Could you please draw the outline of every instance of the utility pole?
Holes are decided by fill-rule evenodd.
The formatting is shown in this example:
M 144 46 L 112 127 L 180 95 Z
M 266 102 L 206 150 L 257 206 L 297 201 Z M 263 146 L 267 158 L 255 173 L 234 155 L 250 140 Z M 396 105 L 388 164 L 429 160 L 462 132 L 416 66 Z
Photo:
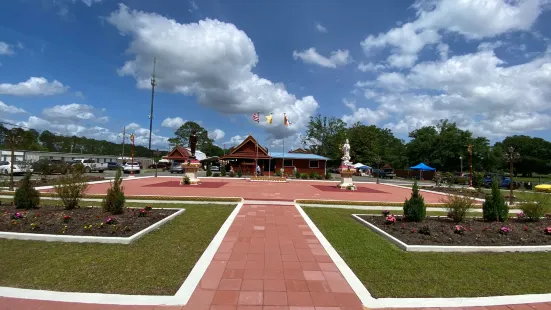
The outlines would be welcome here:
M 151 97 L 151 103 L 149 119 L 150 119 L 150 126 L 149 131 L 150 129 L 149 136 L 149 150 L 151 153 L 151 147 L 152 127 L 153 116 L 154 106 L 154 94 L 156 83 L 155 73 L 156 65 L 156 58 L 154 58 L 154 63 L 152 76 L 151 81 L 152 90 Z
M 124 155 L 125 139 L 125 129 L 127 128 L 123 127 L 122 144 L 122 150 L 121 159 L 124 163 Z

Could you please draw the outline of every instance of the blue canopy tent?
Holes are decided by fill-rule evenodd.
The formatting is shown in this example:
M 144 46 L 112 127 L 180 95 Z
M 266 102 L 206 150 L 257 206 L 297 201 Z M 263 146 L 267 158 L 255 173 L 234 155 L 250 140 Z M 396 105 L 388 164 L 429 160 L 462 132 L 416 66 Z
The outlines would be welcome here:
M 425 171 L 436 171 L 436 169 L 428 166 L 422 162 L 418 164 L 418 165 L 410 167 L 409 169 L 419 171 L 419 179 L 422 180 L 422 172 Z

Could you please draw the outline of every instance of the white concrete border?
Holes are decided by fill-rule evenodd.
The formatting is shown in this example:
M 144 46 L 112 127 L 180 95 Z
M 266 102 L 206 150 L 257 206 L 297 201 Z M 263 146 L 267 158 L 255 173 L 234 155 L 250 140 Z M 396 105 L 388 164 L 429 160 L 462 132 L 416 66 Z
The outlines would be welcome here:
M 238 203 L 238 201 L 205 201 L 183 200 L 150 200 L 142 199 L 144 200 L 138 199 L 127 199 L 126 202 L 131 203 L 157 204 L 206 204 L 204 205 L 211 204 L 232 205 Z M 104 199 L 98 198 L 84 198 L 80 201 L 96 202 L 100 202 Z M 41 200 L 61 200 L 57 197 L 51 197 L 45 196 L 47 197 L 40 197 Z M 13 196 L 0 195 L 0 199 L 5 198 L 9 199 L 13 199 Z M 181 197 L 186 197 L 185 195 Z M 232 196 L 228 198 L 233 198 Z
M 243 201 L 238 204 L 223 224 L 218 232 L 214 237 L 208 247 L 207 247 L 182 285 L 175 294 L 175 297 L 183 304 L 187 304 L 188 301 L 213 259 L 215 254 L 232 224 L 239 213 L 244 203 Z
M 188 301 L 214 256 L 223 239 L 240 210 L 244 201 L 238 203 L 230 215 L 223 224 L 209 245 L 205 250 L 180 288 L 174 296 L 150 295 L 133 295 L 90 293 L 66 292 L 27 289 L 7 287 L 0 287 L 0 297 L 28 299 L 31 295 L 32 299 L 48 301 L 99 304 L 124 305 L 185 305 Z
M 538 294 L 518 295 L 479 297 L 455 298 L 374 298 L 323 235 L 308 216 L 298 204 L 294 204 L 297 209 L 329 255 L 359 298 L 364 306 L 370 308 L 414 308 L 437 307 L 466 307 L 489 306 L 551 302 L 551 294 Z
M 95 184 L 108 183 L 113 181 L 113 179 L 103 179 L 105 180 L 87 182 L 85 183 L 90 185 Z M 140 179 L 151 178 L 153 177 L 154 179 L 154 176 L 143 176 L 143 177 L 123 178 L 123 182 L 126 181 L 136 180 Z M 52 185 L 47 186 L 35 187 L 36 190 L 43 190 L 48 189 L 52 189 L 55 187 Z
M 162 208 L 165 210 L 178 210 L 178 211 L 163 219 L 128 237 L 110 237 L 90 236 L 68 235 L 40 234 L 28 233 L 0 232 L 0 238 L 4 239 L 27 240 L 39 241 L 56 242 L 85 243 L 95 243 L 118 244 L 129 244 L 134 242 L 150 232 L 157 229 L 185 211 L 185 209 L 179 208 Z
M 372 230 L 381 236 L 405 251 L 412 252 L 437 252 L 450 253 L 454 252 L 465 253 L 474 253 L 491 252 L 495 253 L 516 252 L 547 252 L 551 251 L 551 245 L 527 246 L 448 246 L 426 245 L 409 245 L 389 234 L 375 225 L 368 222 L 359 216 L 363 214 L 351 214 L 355 219 L 363 225 Z

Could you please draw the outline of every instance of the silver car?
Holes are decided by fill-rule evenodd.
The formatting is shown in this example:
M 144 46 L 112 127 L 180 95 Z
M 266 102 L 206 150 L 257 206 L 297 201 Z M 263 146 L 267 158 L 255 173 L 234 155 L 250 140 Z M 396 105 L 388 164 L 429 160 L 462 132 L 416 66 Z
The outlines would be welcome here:
M 182 166 L 182 162 L 178 161 L 173 161 L 171 165 L 169 170 L 171 174 L 174 173 L 184 173 L 184 168 Z

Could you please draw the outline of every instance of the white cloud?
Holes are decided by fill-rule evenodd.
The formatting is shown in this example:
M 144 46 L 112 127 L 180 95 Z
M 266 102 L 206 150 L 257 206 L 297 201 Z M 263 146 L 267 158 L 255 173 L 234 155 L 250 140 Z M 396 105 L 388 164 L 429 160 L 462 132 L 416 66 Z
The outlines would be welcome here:
M 295 121 L 295 126 L 286 129 L 281 126 L 264 127 L 269 133 L 277 135 L 290 135 L 304 128 L 312 115 L 317 111 L 318 104 L 313 97 L 309 96 L 298 99 L 287 91 L 282 83 L 274 83 L 251 72 L 259 60 L 253 43 L 247 35 L 232 24 L 210 19 L 202 20 L 197 23 L 182 24 L 158 14 L 132 10 L 121 4 L 119 9 L 108 16 L 107 21 L 116 27 L 122 35 L 129 35 L 131 42 L 126 55 L 134 55 L 132 60 L 128 60 L 119 70 L 119 75 L 135 77 L 139 88 L 149 88 L 151 69 L 153 58 L 157 57 L 157 72 L 158 90 L 167 91 L 196 96 L 199 103 L 222 113 L 233 114 L 249 114 L 259 111 L 263 113 L 287 112 Z
M 60 82 L 56 80 L 50 83 L 46 78 L 40 77 L 30 77 L 27 81 L 14 84 L 4 83 L 0 84 L 0 94 L 6 95 L 25 96 L 46 96 L 60 94 L 65 92 L 70 88 L 67 86 L 65 86 Z
M 81 0 L 83 3 L 89 7 L 91 7 L 93 4 L 102 2 L 104 0 Z
M 199 8 L 195 1 L 191 0 L 187 1 L 189 2 L 189 7 L 191 7 L 187 10 L 190 12 L 194 12 L 198 10 Z
M 234 135 L 236 136 L 232 136 L 229 141 L 222 143 L 226 145 L 226 147 L 236 146 L 240 144 L 246 137 L 247 136 Z
M 320 24 L 321 23 L 316 23 L 316 25 L 315 26 L 317 31 L 323 33 L 327 33 L 327 28 Z
M 140 128 L 140 125 L 136 123 L 133 122 L 129 124 L 125 127 L 129 130 L 135 130 Z
M 360 43 L 365 53 L 369 56 L 376 50 L 387 47 L 391 47 L 391 55 L 386 59 L 390 66 L 401 68 L 410 68 L 417 62 L 419 53 L 425 46 L 440 43 L 441 37 L 439 32 L 445 32 L 458 34 L 468 39 L 478 39 L 489 38 L 513 31 L 526 31 L 530 30 L 538 17 L 543 11 L 549 0 L 527 0 L 521 1 L 499 0 L 419 0 L 414 6 L 417 10 L 417 19 L 392 29 L 385 33 L 381 33 L 376 36 L 370 35 Z M 440 55 L 443 60 L 447 54 L 446 49 L 440 46 Z
M 170 128 L 175 130 L 181 127 L 186 121 L 179 117 L 172 118 L 168 117 L 169 118 L 164 119 L 161 125 L 163 127 L 165 127 Z
M 43 109 L 42 113 L 48 118 L 52 120 L 92 120 L 96 118 L 93 112 L 93 107 L 89 105 L 72 103 L 73 104 L 62 105 L 58 105 L 48 108 Z
M 223 139 L 225 136 L 225 132 L 222 130 L 217 128 L 212 131 L 209 131 L 209 138 L 210 138 L 216 141 L 219 140 Z
M 491 51 L 504 45 L 504 42 L 503 42 L 499 40 L 498 41 L 490 42 L 484 42 L 480 43 L 477 49 L 480 51 Z
M 23 113 L 29 113 L 25 110 L 12 105 L 8 105 L 1 101 L 0 102 L 0 113 L 12 114 Z
M 420 63 L 414 66 L 409 73 L 382 73 L 376 79 L 357 83 L 357 87 L 364 89 L 366 96 L 377 105 L 376 109 L 368 109 L 343 116 L 343 119 L 362 119 L 376 121 L 399 132 L 407 132 L 425 125 L 431 125 L 441 119 L 449 119 L 456 122 L 463 128 L 471 130 L 477 134 L 493 137 L 501 137 L 511 134 L 516 134 L 532 130 L 542 130 L 551 128 L 549 98 L 551 98 L 551 50 L 526 63 L 506 67 L 504 61 L 496 56 L 491 48 L 483 48 L 476 53 L 454 56 L 446 60 Z
M 300 59 L 304 62 L 310 64 L 315 64 L 323 67 L 330 68 L 335 68 L 339 66 L 344 66 L 352 61 L 348 50 L 338 50 L 331 52 L 331 57 L 326 57 L 321 55 L 317 53 L 316 49 L 312 47 L 306 50 L 299 52 L 293 50 L 293 59 Z
M 14 53 L 14 52 L 11 45 L 7 44 L 6 42 L 0 41 L 0 55 L 13 55 Z
M 367 63 L 360 62 L 359 66 L 358 64 L 358 69 L 363 72 L 376 72 L 382 70 L 386 68 L 386 66 L 382 64 L 375 64 L 371 62 Z

